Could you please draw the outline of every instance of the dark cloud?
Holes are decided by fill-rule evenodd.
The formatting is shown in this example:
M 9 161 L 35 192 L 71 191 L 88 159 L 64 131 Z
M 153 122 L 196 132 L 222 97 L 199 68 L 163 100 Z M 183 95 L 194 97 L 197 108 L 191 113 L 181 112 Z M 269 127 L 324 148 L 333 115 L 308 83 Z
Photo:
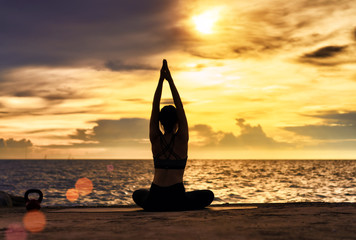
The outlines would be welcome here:
M 194 56 L 207 59 L 218 60 L 225 59 L 229 58 L 236 57 L 236 55 L 233 50 L 232 53 L 228 52 L 218 51 L 214 51 L 214 49 L 210 49 L 210 46 L 206 48 L 200 47 L 188 47 L 184 50 L 187 52 L 193 56 Z
M 69 74 L 65 75 L 48 74 L 44 77 L 41 77 L 41 72 L 35 74 L 29 73 L 23 76 L 16 76 L 16 71 L 9 71 L 3 74 L 0 78 L 0 95 L 10 97 L 31 97 L 42 98 L 46 101 L 51 105 L 62 102 L 63 100 L 72 99 L 82 99 L 87 97 L 82 89 L 79 90 L 72 87 L 71 85 L 72 81 L 76 81 L 79 80 Z
M 42 129 L 27 131 L 24 133 L 29 134 L 44 133 L 52 133 L 59 130 L 58 128 L 48 128 L 46 129 Z M 70 129 L 61 128 L 61 130 L 68 130 Z
M 337 111 L 326 111 L 328 112 L 323 112 L 319 114 L 314 115 L 310 115 L 310 116 L 319 118 L 331 120 L 333 123 L 346 124 L 356 124 L 356 111 L 352 111 L 346 112 L 341 113 Z
M 92 134 L 88 133 L 88 130 L 86 129 L 76 129 L 76 130 L 75 134 L 72 134 L 68 136 L 73 139 L 78 139 L 84 141 L 90 141 L 90 140 L 93 136 Z
M 173 99 L 169 98 L 165 99 L 167 98 L 161 100 L 161 105 L 174 105 L 174 103 Z
M 20 97 L 40 97 L 48 101 L 58 101 L 70 99 L 80 99 L 85 97 L 83 96 L 82 96 L 77 93 L 72 89 L 68 88 L 67 89 L 61 88 L 51 88 L 47 90 L 40 88 L 37 88 L 33 89 L 28 89 L 24 90 L 16 91 L 16 89 L 10 89 L 15 92 L 12 93 L 8 91 L 8 95 L 12 94 L 13 96 Z
M 118 139 L 126 140 L 147 139 L 148 135 L 148 128 L 149 122 L 147 119 L 137 118 L 124 118 L 117 120 L 100 120 L 96 121 L 97 125 L 93 128 L 94 136 L 95 134 L 95 139 L 101 141 L 99 142 L 104 142 L 113 140 Z
M 356 126 L 353 125 L 349 126 L 343 126 L 317 125 L 304 125 L 306 126 L 287 127 L 283 129 L 290 131 L 291 131 L 297 134 L 311 137 L 315 139 L 356 139 Z
M 32 142 L 31 141 L 26 139 L 16 140 L 12 138 L 7 139 L 1 138 L 0 139 L 0 158 L 3 159 L 26 159 L 29 153 L 30 155 L 33 150 L 32 146 L 33 146 Z
M 247 54 L 250 56 L 259 56 L 265 54 L 274 53 L 277 51 L 279 51 L 284 48 L 289 47 L 294 40 L 291 38 L 284 36 L 288 34 L 282 34 L 280 37 L 278 33 L 277 36 L 271 35 L 270 36 L 267 32 L 264 36 L 259 35 L 255 36 L 250 36 L 251 39 L 248 41 L 248 45 L 246 46 L 238 46 L 233 48 L 234 53 L 238 54 L 239 56 L 243 56 Z
M 301 126 L 285 127 L 284 129 L 295 133 L 300 135 L 307 136 L 311 137 L 315 139 L 331 140 L 350 139 L 356 139 L 356 112 L 348 112 L 344 113 L 332 112 L 325 112 L 327 113 L 322 113 L 315 115 L 311 115 L 311 117 L 319 118 L 325 120 L 323 124 L 317 125 L 307 125 Z
M 304 58 L 300 59 L 299 58 L 298 62 L 305 63 L 305 64 L 309 64 L 322 67 L 332 67 L 337 66 L 343 63 L 345 63 L 346 62 L 332 61 L 317 61 L 314 59 L 302 59 Z
M 347 46 L 325 46 L 327 47 L 323 47 L 311 53 L 308 53 L 303 56 L 305 58 L 327 58 L 335 56 L 335 55 L 340 53 L 344 51 L 346 47 Z
M 51 106 L 49 104 L 47 107 L 41 108 L 33 108 L 29 109 L 24 106 L 24 108 L 22 108 L 12 109 L 8 111 L 0 111 L 0 118 L 4 119 L 7 118 L 11 118 L 21 116 L 52 116 L 65 115 L 69 115 L 84 114 L 91 113 L 100 106 L 96 105 L 89 106 L 85 107 L 88 109 L 84 110 L 53 110 Z
M 29 140 L 23 139 L 19 140 L 15 140 L 12 138 L 6 139 L 0 138 L 0 149 L 3 148 L 28 148 L 33 146 L 32 142 Z
M 66 75 L 47 74 L 43 77 L 36 73 L 32 75 L 32 72 L 23 76 L 13 76 L 17 71 L 8 71 L 12 73 L 3 74 L 0 84 L 0 96 L 4 96 L 4 98 L 0 99 L 0 118 L 12 118 L 18 116 L 23 116 L 27 115 L 32 116 L 55 115 L 80 114 L 91 113 L 94 109 L 98 110 L 102 110 L 105 103 L 92 104 L 88 106 L 76 107 L 72 107 L 67 103 L 76 102 L 80 102 L 77 100 L 86 100 L 94 97 L 88 93 L 92 91 L 92 86 L 88 86 L 84 83 L 80 88 L 72 85 L 72 83 L 79 80 L 75 76 L 71 76 L 70 73 Z M 17 99 L 19 103 L 15 105 L 11 105 L 11 100 Z M 31 104 L 31 102 L 37 103 L 39 104 Z
M 232 49 L 233 51 L 234 52 L 239 55 L 244 55 L 246 53 L 253 51 L 255 51 L 255 49 L 251 47 L 237 46 L 239 47 L 236 47 Z
M 240 127 L 241 131 L 240 135 L 236 135 L 232 133 L 219 131 L 220 132 L 214 132 L 210 126 L 206 125 L 198 125 L 194 126 L 191 130 L 196 132 L 203 141 L 205 143 L 204 146 L 209 147 L 214 146 L 224 148 L 234 148 L 239 149 L 243 148 L 254 149 L 252 148 L 261 149 L 265 149 L 286 148 L 291 146 L 287 143 L 279 142 L 267 136 L 260 125 L 255 126 L 245 123 L 245 119 L 236 119 L 236 124 Z
M 69 107 L 63 108 L 61 104 L 83 99 L 87 99 L 93 97 L 85 93 L 84 87 L 80 89 L 76 89 L 70 86 L 70 76 L 60 77 L 54 77 L 50 76 L 51 79 L 44 78 L 39 80 L 35 76 L 21 77 L 16 78 L 11 76 L 6 76 L 4 81 L 0 82 L 0 95 L 6 97 L 0 100 L 0 107 L 5 111 L 0 111 L 0 118 L 12 118 L 12 117 L 28 115 L 32 116 L 55 115 L 78 114 L 83 114 L 92 112 L 95 109 L 101 109 L 104 104 L 94 104 L 80 108 L 76 107 Z M 14 107 L 9 107 L 6 98 L 16 98 L 23 103 L 22 105 L 18 104 Z M 41 104 L 36 105 L 30 105 L 26 102 L 27 98 L 30 100 L 33 99 Z
M 356 141 L 354 140 L 334 140 L 332 141 L 327 141 L 321 142 L 315 145 L 305 146 L 305 149 L 309 149 L 316 150 L 314 149 L 323 150 L 328 150 L 332 149 L 345 150 L 355 150 L 356 148 Z
M 144 99 L 140 98 L 130 98 L 126 99 L 121 99 L 124 101 L 143 104 L 149 104 L 153 102 L 149 101 L 148 101 Z
M 141 146 L 148 146 L 148 132 L 149 120 L 140 118 L 124 118 L 117 120 L 95 120 L 96 126 L 90 129 L 77 129 L 74 134 L 68 135 L 72 139 L 83 141 L 80 143 L 73 143 L 72 145 L 60 146 L 46 146 L 49 147 L 65 148 L 80 147 L 109 147 L 132 146 L 140 147 Z M 254 149 L 266 149 L 287 148 L 291 146 L 287 143 L 276 141 L 265 134 L 260 125 L 256 126 L 252 126 L 246 123 L 244 119 L 236 119 L 238 125 L 241 129 L 240 135 L 236 135 L 232 133 L 218 131 L 214 131 L 209 125 L 203 124 L 198 124 L 190 127 L 190 132 L 195 134 L 198 142 L 197 145 L 201 147 L 209 147 L 239 149 L 243 148 Z
M 145 56 L 173 47 L 179 40 L 179 36 L 185 33 L 177 33 L 173 28 L 177 19 L 181 17 L 177 7 L 177 1 L 152 0 L 148 1 L 132 0 L 134 1 L 112 0 L 99 1 L 89 0 L 78 0 L 74 2 L 66 0 L 57 2 L 41 0 L 31 3 L 25 0 L 3 1 L 0 10 L 0 34 L 1 38 L 0 55 L 0 68 L 13 67 L 25 65 L 71 65 L 92 62 L 111 63 L 106 65 L 116 68 L 128 67 L 130 65 L 114 64 L 107 59 L 118 59 L 123 60 Z
M 353 31 L 353 40 L 355 40 L 356 42 L 356 27 Z
M 195 125 L 189 129 L 191 132 L 195 132 L 197 135 L 199 143 L 197 144 L 202 145 L 208 147 L 217 145 L 221 137 L 221 135 L 224 135 L 224 133 L 220 131 L 216 132 L 213 130 L 211 126 L 204 124 L 199 124 Z
M 118 61 L 110 60 L 105 63 L 105 67 L 113 71 L 125 71 L 144 70 L 158 70 L 157 66 L 152 66 L 141 64 L 126 64 L 119 60 Z
M 241 131 L 240 135 L 236 136 L 231 133 L 226 134 L 220 141 L 220 145 L 225 146 L 229 146 L 257 148 L 284 148 L 289 146 L 289 144 L 275 141 L 273 138 L 267 136 L 260 125 L 255 126 L 245 123 L 245 119 L 236 119 L 236 124 L 240 127 Z
M 115 146 L 117 147 L 121 146 L 138 145 L 146 144 L 148 141 L 148 132 L 149 120 L 141 118 L 123 118 L 118 120 L 108 120 L 106 119 L 94 121 L 97 125 L 91 129 L 77 129 L 75 133 L 69 136 L 70 138 L 75 139 L 82 140 L 83 142 L 80 146 L 84 146 L 86 145 L 91 147 L 96 146 L 104 146 L 111 147 Z
M 326 46 L 309 53 L 306 53 L 298 59 L 299 62 L 304 63 L 310 64 L 318 66 L 330 66 L 330 67 L 339 65 L 344 64 L 356 63 L 356 62 L 353 56 L 354 49 L 354 45 L 345 45 L 341 46 Z
M 21 97 L 25 97 L 34 96 L 38 95 L 33 91 L 31 90 L 25 90 L 21 91 L 18 91 L 14 93 L 14 96 Z
M 161 108 L 165 105 L 171 105 L 175 106 L 174 104 L 174 100 L 171 98 L 163 98 L 165 99 L 161 99 Z M 183 101 L 183 105 L 185 106 L 193 102 L 187 101 Z

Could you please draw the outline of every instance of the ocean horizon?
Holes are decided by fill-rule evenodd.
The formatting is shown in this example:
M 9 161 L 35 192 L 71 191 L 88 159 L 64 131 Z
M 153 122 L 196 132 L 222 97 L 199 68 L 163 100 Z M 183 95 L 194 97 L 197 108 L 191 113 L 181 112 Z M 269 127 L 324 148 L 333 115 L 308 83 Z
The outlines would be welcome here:
M 184 178 L 184 184 L 187 191 L 202 189 L 211 189 L 215 195 L 214 204 L 259 203 L 310 202 L 356 202 L 356 160 L 312 160 L 296 159 L 284 160 L 280 159 L 268 160 L 236 160 L 230 159 L 208 160 L 193 160 L 188 160 Z M 32 188 L 40 189 L 45 196 L 41 206 L 97 206 L 130 205 L 134 204 L 131 196 L 133 191 L 140 188 L 149 188 L 154 174 L 153 161 L 148 159 L 137 160 L 109 159 L 29 159 L 12 160 L 0 160 L 0 168 L 2 173 L 0 177 L 0 190 L 18 196 L 23 196 L 26 190 Z M 68 198 L 68 191 L 76 188 L 76 184 L 79 179 L 89 180 L 93 188 L 86 194 L 81 194 L 74 200 Z

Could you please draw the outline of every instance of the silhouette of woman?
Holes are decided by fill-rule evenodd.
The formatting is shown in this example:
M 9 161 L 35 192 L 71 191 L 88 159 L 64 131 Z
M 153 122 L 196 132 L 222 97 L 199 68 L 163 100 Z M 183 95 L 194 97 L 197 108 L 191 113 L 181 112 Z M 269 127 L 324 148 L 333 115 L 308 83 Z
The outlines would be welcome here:
M 214 198 L 213 192 L 209 190 L 200 190 L 189 192 L 185 192 L 183 181 L 184 170 L 187 162 L 188 142 L 189 137 L 187 120 L 181 100 L 170 73 L 166 60 L 163 60 L 159 81 L 154 96 L 150 122 L 150 131 L 149 135 L 152 147 L 152 151 L 154 158 L 154 169 L 155 167 L 154 178 L 150 190 L 142 189 L 136 190 L 133 194 L 133 199 L 137 205 L 149 211 L 171 211 L 201 209 L 211 204 Z M 173 98 L 175 107 L 171 105 L 165 106 L 159 111 L 162 90 L 164 79 L 168 81 Z M 160 123 L 163 128 L 163 135 L 160 129 Z

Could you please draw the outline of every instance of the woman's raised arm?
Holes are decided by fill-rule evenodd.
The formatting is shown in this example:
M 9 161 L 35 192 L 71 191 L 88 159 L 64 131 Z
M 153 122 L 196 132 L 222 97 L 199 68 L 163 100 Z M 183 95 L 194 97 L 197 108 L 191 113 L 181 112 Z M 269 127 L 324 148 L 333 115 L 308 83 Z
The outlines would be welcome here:
M 164 60 L 162 69 L 164 70 L 163 75 L 164 73 L 164 78 L 168 81 L 172 95 L 174 103 L 176 107 L 177 111 L 179 126 L 179 128 L 177 133 L 187 141 L 188 141 L 189 138 L 188 127 L 187 119 L 185 113 L 181 99 L 177 89 L 171 76 L 170 72 L 168 68 L 167 62 L 168 61 Z
M 160 101 L 161 99 L 163 84 L 164 79 L 163 70 L 163 66 L 162 66 L 159 80 L 154 96 L 150 121 L 150 129 L 149 136 L 151 141 L 151 143 L 154 138 L 158 137 L 160 133 L 159 124 Z

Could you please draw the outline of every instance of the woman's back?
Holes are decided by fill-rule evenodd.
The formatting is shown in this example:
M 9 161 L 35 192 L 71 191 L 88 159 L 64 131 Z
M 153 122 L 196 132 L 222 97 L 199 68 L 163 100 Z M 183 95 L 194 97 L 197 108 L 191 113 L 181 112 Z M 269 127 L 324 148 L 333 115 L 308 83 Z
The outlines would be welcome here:
M 151 139 L 152 148 L 152 152 L 154 157 L 155 170 L 153 182 L 159 186 L 169 186 L 174 184 L 183 182 L 184 169 L 186 164 L 187 159 L 188 141 L 184 139 L 180 138 L 179 132 L 176 134 L 160 134 L 157 138 Z

